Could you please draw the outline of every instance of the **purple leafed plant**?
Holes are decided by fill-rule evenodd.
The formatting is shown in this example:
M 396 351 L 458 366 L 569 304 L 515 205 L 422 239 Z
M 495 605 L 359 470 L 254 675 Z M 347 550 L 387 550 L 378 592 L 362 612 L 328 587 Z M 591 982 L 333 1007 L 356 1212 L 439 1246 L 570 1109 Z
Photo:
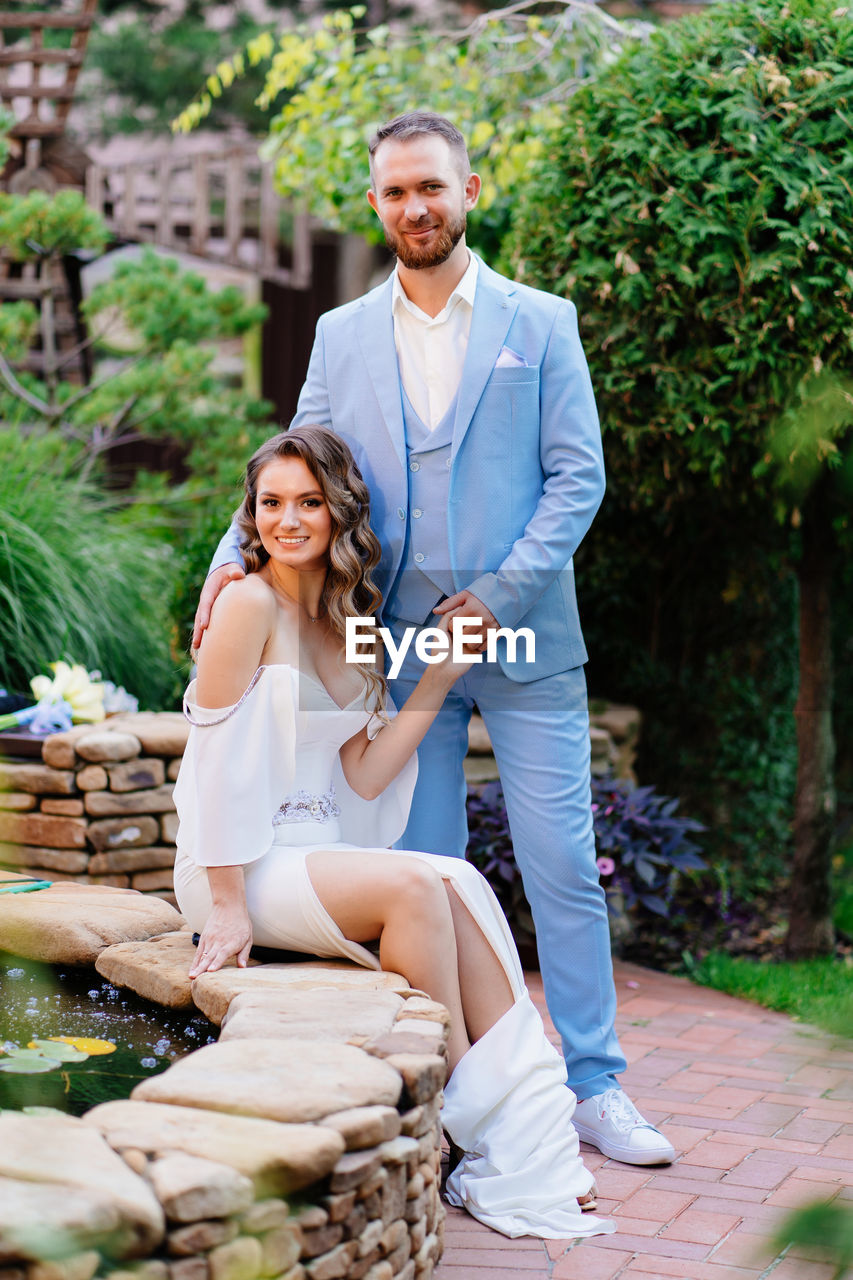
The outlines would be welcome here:
M 628 910 L 639 904 L 658 915 L 669 916 L 680 872 L 705 869 L 706 864 L 699 855 L 699 847 L 689 836 L 705 829 L 698 821 L 675 814 L 680 801 L 657 794 L 652 786 L 634 787 L 627 781 L 606 777 L 592 779 L 592 804 L 598 866 L 604 887 L 620 890 Z
M 667 917 L 675 896 L 679 876 L 683 871 L 704 869 L 706 864 L 699 855 L 699 847 L 689 836 L 705 829 L 700 822 L 677 815 L 678 800 L 658 795 L 651 786 L 637 787 L 617 778 L 592 778 L 592 810 L 599 870 L 604 888 L 621 892 L 626 910 L 640 908 Z M 496 780 L 468 795 L 469 842 L 467 856 L 489 881 L 506 913 L 520 947 L 536 937 L 515 858 L 501 786 Z

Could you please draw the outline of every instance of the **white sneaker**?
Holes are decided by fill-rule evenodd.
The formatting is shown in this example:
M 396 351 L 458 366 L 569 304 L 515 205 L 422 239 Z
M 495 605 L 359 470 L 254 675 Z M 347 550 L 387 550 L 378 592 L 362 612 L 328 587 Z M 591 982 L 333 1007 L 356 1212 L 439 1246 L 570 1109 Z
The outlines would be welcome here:
M 675 1158 L 675 1150 L 668 1140 L 641 1115 L 621 1088 L 612 1087 L 577 1104 L 573 1122 L 580 1139 L 595 1147 L 607 1156 L 629 1164 L 642 1165 L 669 1163 Z

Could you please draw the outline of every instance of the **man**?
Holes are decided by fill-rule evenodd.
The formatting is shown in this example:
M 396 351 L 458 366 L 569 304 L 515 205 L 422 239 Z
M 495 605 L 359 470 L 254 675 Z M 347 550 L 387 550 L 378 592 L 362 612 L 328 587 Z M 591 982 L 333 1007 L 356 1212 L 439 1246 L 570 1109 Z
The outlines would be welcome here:
M 476 704 L 489 730 L 504 789 L 515 853 L 532 910 L 549 1013 L 562 1036 L 569 1083 L 580 1099 L 574 1121 L 581 1137 L 612 1157 L 640 1165 L 668 1162 L 675 1154 L 669 1142 L 640 1116 L 615 1081 L 625 1065 L 614 1031 L 615 1002 L 606 907 L 596 868 L 589 789 L 589 725 L 583 664 L 586 658 L 576 606 L 571 558 L 600 504 L 604 486 L 600 436 L 592 391 L 571 302 L 512 283 L 493 272 L 465 247 L 466 214 L 477 204 L 481 179 L 471 171 L 463 137 L 449 121 L 427 112 L 411 112 L 382 127 L 370 143 L 371 186 L 367 195 L 398 262 L 389 282 L 321 318 L 294 423 L 327 423 L 347 440 L 370 487 L 372 519 L 384 550 L 377 581 L 384 595 L 383 620 L 398 645 L 405 630 L 450 615 L 482 620 L 481 642 L 491 628 L 528 628 L 536 638 L 533 655 L 499 640 L 496 661 L 480 663 L 457 684 L 419 751 L 420 775 L 403 847 L 464 856 L 467 837 L 463 764 L 471 709 Z M 202 621 L 223 582 L 241 573 L 232 532 L 218 548 L 199 611 Z M 411 646 L 391 692 L 400 706 L 418 678 L 420 663 Z

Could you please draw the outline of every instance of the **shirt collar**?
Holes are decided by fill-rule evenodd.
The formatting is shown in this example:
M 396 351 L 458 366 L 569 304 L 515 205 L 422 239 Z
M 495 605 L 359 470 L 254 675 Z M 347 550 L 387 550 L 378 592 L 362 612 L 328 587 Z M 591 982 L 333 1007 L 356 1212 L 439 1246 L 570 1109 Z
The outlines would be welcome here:
M 399 307 L 403 307 L 412 315 L 427 322 L 432 323 L 445 319 L 461 301 L 473 308 L 478 276 L 479 263 L 476 256 L 469 252 L 469 261 L 465 272 L 450 296 L 441 312 L 435 317 L 429 317 L 409 299 L 400 281 L 398 270 L 396 266 L 393 274 L 392 295 L 392 309 L 395 313 Z

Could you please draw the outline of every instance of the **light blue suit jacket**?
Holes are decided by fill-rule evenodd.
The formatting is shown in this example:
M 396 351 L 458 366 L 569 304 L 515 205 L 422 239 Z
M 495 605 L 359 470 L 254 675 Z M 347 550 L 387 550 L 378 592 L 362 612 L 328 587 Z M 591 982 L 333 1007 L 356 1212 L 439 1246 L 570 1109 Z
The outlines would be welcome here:
M 480 262 L 469 342 L 460 386 L 453 435 L 447 518 L 452 573 L 457 590 L 468 588 L 487 605 L 502 627 L 532 627 L 536 637 L 536 662 L 501 663 L 511 680 L 527 681 L 580 665 L 587 660 L 576 605 L 572 559 L 604 495 L 604 475 L 600 431 L 588 369 L 578 335 L 575 307 L 570 302 L 507 280 Z M 320 318 L 306 379 L 292 426 L 313 423 L 331 426 L 350 446 L 371 493 L 371 519 L 384 551 L 376 583 L 386 595 L 403 558 L 408 514 L 407 460 L 399 373 L 393 334 L 391 279 L 362 297 Z M 233 536 L 225 536 L 213 564 L 235 559 Z

